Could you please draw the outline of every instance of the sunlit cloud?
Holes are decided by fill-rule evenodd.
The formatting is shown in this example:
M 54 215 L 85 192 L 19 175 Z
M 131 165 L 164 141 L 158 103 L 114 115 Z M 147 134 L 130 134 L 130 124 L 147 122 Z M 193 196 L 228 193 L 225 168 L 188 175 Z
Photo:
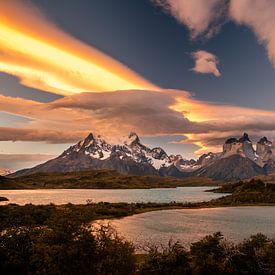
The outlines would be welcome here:
M 153 3 L 160 6 L 165 10 L 169 12 L 172 16 L 176 18 L 178 22 L 185 25 L 190 31 L 191 37 L 194 38 L 203 35 L 207 37 L 211 37 L 213 35 L 219 30 L 220 26 L 226 19 L 221 15 L 224 15 L 226 10 L 226 1 L 222 0 L 163 0 L 152 0 Z
M 89 133 L 87 131 L 83 132 L 77 131 L 68 131 L 52 130 L 46 129 L 24 128 L 18 128 L 4 127 L 0 127 L 0 141 L 14 141 L 12 142 L 21 141 L 41 142 L 57 144 L 69 143 L 73 143 L 77 141 Z
M 176 90 L 151 91 L 147 90 L 130 90 L 126 91 L 114 91 L 106 97 L 106 93 L 83 93 L 65 97 L 48 103 L 42 103 L 24 99 L 1 96 L 0 101 L 0 111 L 28 118 L 29 119 L 21 123 L 20 128 L 13 128 L 1 127 L 0 132 L 0 141 L 33 141 L 51 143 L 63 143 L 74 142 L 84 137 L 90 132 L 103 135 L 109 142 L 119 142 L 121 137 L 127 135 L 130 131 L 135 131 L 142 136 L 183 135 L 183 143 L 195 144 L 200 148 L 196 153 L 221 150 L 221 144 L 227 137 L 240 135 L 240 129 L 249 133 L 255 137 L 263 135 L 267 136 L 271 139 L 275 139 L 275 112 L 271 111 L 220 104 L 195 100 L 189 92 Z
M 11 171 L 28 167 L 32 167 L 33 166 L 49 160 L 56 157 L 56 155 L 42 154 L 0 154 L 0 169 L 2 168 L 11 169 Z
M 238 129 L 251 133 L 255 138 L 263 134 L 275 140 L 275 112 L 250 108 L 246 108 L 196 100 L 187 91 L 165 90 L 157 87 L 125 66 L 104 54 L 65 33 L 47 19 L 35 7 L 27 5 L 27 1 L 12 0 L 0 2 L 0 71 L 18 77 L 23 85 L 41 90 L 64 95 L 64 98 L 47 103 L 5 96 L 0 96 L 0 111 L 28 118 L 19 123 L 19 128 L 0 127 L 0 141 L 27 141 L 62 144 L 76 142 L 91 131 L 105 136 L 111 140 L 115 140 L 131 131 L 135 131 L 144 136 L 183 135 L 183 143 L 196 144 L 200 148 L 197 153 L 220 150 L 220 145 L 227 137 L 240 135 Z M 229 4 L 231 19 L 238 23 L 247 25 L 253 29 L 261 43 L 266 46 L 270 60 L 274 62 L 275 51 L 274 42 L 274 2 L 266 0 L 259 1 L 181 0 L 154 0 L 160 5 L 170 12 L 179 22 L 187 26 L 193 39 L 202 35 L 208 37 L 216 33 L 220 26 L 227 18 L 226 12 Z M 217 77 L 221 75 L 218 66 L 218 59 L 213 54 L 203 51 L 193 53 L 195 60 L 194 71 L 198 73 L 212 73 Z
M 257 37 L 259 42 L 264 45 L 267 51 L 268 57 L 273 66 L 275 66 L 275 1 L 273 0 L 191 0 L 151 0 L 156 4 L 162 7 L 178 20 L 178 22 L 184 25 L 189 29 L 191 37 L 192 39 L 202 36 L 208 38 L 216 34 L 220 29 L 224 22 L 230 20 L 238 24 L 244 25 L 250 28 L 254 32 Z
M 23 85 L 34 88 L 63 95 L 67 95 L 84 92 L 112 91 L 118 89 L 156 89 L 158 88 L 125 66 L 92 47 L 87 45 L 65 33 L 56 26 L 49 22 L 38 9 L 29 5 L 24 1 L 12 0 L 10 1 L 1 1 L 0 6 L 0 54 L 1 60 L 0 67 L 0 71 L 13 75 L 18 77 Z
M 55 155 L 37 154 L 0 154 L 0 164 L 4 164 L 6 162 L 11 162 L 9 161 L 16 162 L 23 162 L 21 161 L 27 162 L 42 161 L 46 161 L 54 157 L 55 157 Z
M 192 70 L 197 73 L 206 74 L 212 74 L 216 76 L 216 77 L 220 77 L 222 75 L 217 67 L 217 66 L 219 63 L 219 61 L 217 57 L 213 54 L 206 51 L 200 50 L 199 51 L 193 52 L 192 55 L 195 61 L 195 65 Z
M 267 50 L 268 56 L 271 63 L 275 66 L 275 5 L 275 1 L 271 0 L 230 0 L 230 15 L 233 20 L 238 23 L 246 25 L 252 29 L 256 35 L 260 43 L 264 44 Z

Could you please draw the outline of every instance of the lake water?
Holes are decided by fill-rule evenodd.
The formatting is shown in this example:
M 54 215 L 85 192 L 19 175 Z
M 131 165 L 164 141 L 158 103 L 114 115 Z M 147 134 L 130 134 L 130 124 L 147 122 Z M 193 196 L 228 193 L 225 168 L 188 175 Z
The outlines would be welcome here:
M 187 246 L 194 242 L 199 240 L 206 235 L 221 231 L 228 240 L 238 242 L 251 235 L 260 232 L 265 234 L 270 237 L 275 237 L 275 207 L 271 206 L 253 206 L 251 207 L 238 207 L 194 209 L 166 210 L 145 213 L 114 220 L 107 220 L 99 223 L 109 223 L 117 230 L 120 235 L 125 236 L 128 240 L 132 241 L 139 250 L 148 243 L 153 244 L 167 244 L 171 238 L 175 241 L 180 241 Z
M 203 192 L 206 190 L 212 189 L 216 187 L 180 187 L 178 188 L 141 189 L 67 189 L 50 189 L 28 190 L 0 190 L 0 195 L 9 199 L 9 202 L 1 202 L 1 204 L 14 203 L 21 205 L 31 203 L 36 205 L 41 204 L 47 204 L 51 203 L 58 204 L 64 204 L 68 203 L 79 204 L 86 204 L 88 200 L 95 202 L 125 202 L 129 203 L 134 202 L 170 202 L 174 201 L 179 202 L 191 202 L 208 201 L 222 196 L 225 194 L 218 194 L 210 192 Z

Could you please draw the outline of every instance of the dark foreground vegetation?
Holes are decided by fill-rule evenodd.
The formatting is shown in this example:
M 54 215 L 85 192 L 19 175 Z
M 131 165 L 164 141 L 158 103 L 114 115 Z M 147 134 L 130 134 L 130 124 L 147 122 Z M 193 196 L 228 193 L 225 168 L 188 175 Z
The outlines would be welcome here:
M 15 178 L 0 177 L 0 189 L 26 189 L 59 188 L 66 189 L 64 188 L 79 189 L 135 189 L 158 188 L 173 188 L 181 186 L 216 186 L 219 182 L 211 180 L 212 179 L 202 177 L 180 178 L 153 176 L 144 176 L 124 175 L 115 171 L 107 170 L 90 170 L 88 171 L 83 171 L 63 173 L 40 173 L 27 176 L 23 176 Z
M 38 206 L 30 205 L 20 206 L 11 204 L 0 207 L 0 274 L 57 274 L 170 274 L 275 274 L 275 241 L 261 234 L 253 236 L 239 244 L 233 244 L 226 241 L 220 233 L 207 236 L 200 241 L 192 244 L 189 248 L 184 247 L 179 243 L 170 243 L 164 248 L 151 246 L 146 248 L 146 254 L 135 254 L 135 250 L 132 244 L 118 236 L 114 230 L 108 226 L 92 227 L 91 223 L 98 219 L 120 217 L 154 210 L 180 208 L 193 208 L 227 206 L 244 205 L 273 204 L 275 200 L 274 186 L 258 180 L 252 180 L 222 187 L 219 191 L 231 193 L 224 197 L 207 202 L 185 204 L 181 203 L 96 203 L 89 203 L 85 205 L 43 205 Z
M 233 244 L 225 241 L 220 232 L 207 236 L 200 241 L 192 244 L 189 248 L 185 248 L 179 243 L 169 243 L 167 248 L 149 247 L 147 253 L 137 255 L 132 244 L 118 236 L 114 230 L 108 226 L 94 228 L 83 222 L 83 218 L 76 215 L 68 209 L 62 213 L 55 212 L 50 215 L 43 212 L 41 207 L 40 212 L 36 212 L 37 217 L 28 216 L 25 225 L 18 226 L 13 223 L 1 228 L 0 243 L 0 274 L 43 274 L 47 275 L 56 274 L 84 274 L 126 274 L 226 274 L 275 274 L 275 241 L 261 234 L 253 236 L 239 244 Z

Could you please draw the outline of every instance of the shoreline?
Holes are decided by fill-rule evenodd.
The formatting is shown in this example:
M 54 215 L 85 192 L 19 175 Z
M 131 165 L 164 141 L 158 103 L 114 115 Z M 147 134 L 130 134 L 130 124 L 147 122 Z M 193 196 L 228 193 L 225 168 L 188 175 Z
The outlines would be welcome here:
M 9 199 L 5 197 L 1 197 L 0 195 L 0 202 L 7 201 L 9 201 Z
M 202 209 L 208 209 L 225 208 L 244 207 L 260 207 L 258 206 L 265 207 L 275 207 L 275 203 L 260 203 L 258 204 L 246 204 L 226 205 L 205 206 L 204 205 L 200 206 L 166 206 L 153 208 L 143 209 L 138 211 L 134 213 L 130 213 L 127 215 L 119 217 L 109 216 L 102 216 L 97 218 L 98 220 L 111 219 L 109 220 L 116 219 L 120 219 L 136 215 L 152 212 L 159 211 L 174 210 L 178 210 L 185 209 L 183 210 Z
M 54 207 L 58 211 L 62 211 L 65 209 L 73 207 L 77 212 L 81 212 L 87 210 L 88 208 L 95 209 L 102 206 L 106 207 L 110 211 L 116 208 L 124 210 L 121 214 L 117 215 L 112 213 L 104 214 L 97 214 L 88 222 L 92 222 L 93 220 L 116 219 L 121 219 L 127 217 L 141 214 L 150 212 L 170 210 L 179 210 L 183 209 L 187 210 L 198 209 L 207 209 L 224 208 L 243 207 L 275 207 L 275 203 L 246 203 L 226 204 L 218 203 L 214 201 L 209 201 L 210 202 L 187 203 L 189 204 L 179 203 L 122 203 L 114 203 L 102 202 L 87 204 L 67 204 L 57 205 L 53 204 L 41 205 L 26 204 L 24 205 L 12 204 L 0 205 L 0 209 L 3 208 L 16 208 L 21 209 L 29 207 L 36 208 L 47 208 Z M 132 210 L 125 211 L 128 206 Z
M 96 202 L 98 203 L 89 202 L 85 204 L 71 204 L 71 203 L 60 205 L 51 204 L 43 205 L 31 205 L 33 204 L 18 205 L 9 203 L 5 205 L 0 205 L 0 209 L 4 211 L 14 210 L 23 214 L 26 209 L 31 210 L 33 212 L 40 210 L 57 212 L 61 214 L 69 211 L 77 215 L 87 215 L 83 220 L 83 222 L 89 222 L 93 220 L 100 219 L 122 218 L 123 217 L 154 211 L 168 210 L 213 208 L 256 206 L 275 206 L 275 184 L 267 184 L 259 180 L 251 180 L 250 182 L 238 183 L 221 187 L 217 189 L 208 190 L 208 192 L 227 191 L 231 191 L 218 198 L 209 201 L 193 202 L 171 202 L 157 203 L 159 202 L 133 203 L 120 202 L 115 203 L 105 202 Z

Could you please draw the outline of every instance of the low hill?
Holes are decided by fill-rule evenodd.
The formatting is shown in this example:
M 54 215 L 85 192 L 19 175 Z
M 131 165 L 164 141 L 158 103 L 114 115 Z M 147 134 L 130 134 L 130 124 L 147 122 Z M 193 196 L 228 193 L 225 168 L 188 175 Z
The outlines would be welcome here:
M 0 189 L 46 189 L 50 188 L 63 189 L 130 189 L 157 188 L 170 188 L 182 186 L 215 186 L 220 183 L 211 179 L 202 177 L 182 178 L 165 177 L 155 176 L 140 176 L 126 175 L 110 170 L 92 170 L 90 171 L 84 171 L 61 173 L 40 173 L 13 178 L 0 177 Z
M 251 179 L 253 180 L 243 182 L 241 181 L 237 183 L 224 185 L 218 189 L 212 191 L 219 193 L 231 193 L 231 195 L 221 198 L 215 200 L 218 204 L 222 203 L 224 205 L 228 205 L 251 204 L 258 204 L 262 203 L 264 204 L 275 203 L 275 183 L 265 182 L 260 179 Z

